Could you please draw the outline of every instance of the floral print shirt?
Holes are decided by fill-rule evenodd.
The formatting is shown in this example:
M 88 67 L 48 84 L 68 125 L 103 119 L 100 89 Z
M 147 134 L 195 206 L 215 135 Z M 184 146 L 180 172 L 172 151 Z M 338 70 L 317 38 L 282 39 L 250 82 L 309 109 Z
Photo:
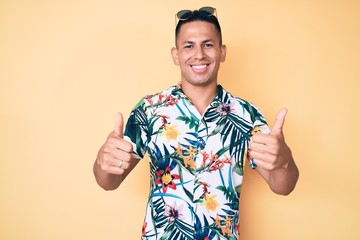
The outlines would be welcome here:
M 144 97 L 135 107 L 131 113 L 126 126 L 125 133 L 126 139 L 132 142 L 134 148 L 133 153 L 138 159 L 143 158 L 147 151 L 150 164 L 150 190 L 142 233 L 142 240 L 195 239 L 207 240 L 214 239 L 238 239 L 239 233 L 239 200 L 242 181 L 244 164 L 247 159 L 247 151 L 251 135 L 258 131 L 268 131 L 267 123 L 257 108 L 250 103 L 239 98 L 234 97 L 218 85 L 217 94 L 202 116 L 184 93 L 180 85 L 171 87 L 158 94 Z

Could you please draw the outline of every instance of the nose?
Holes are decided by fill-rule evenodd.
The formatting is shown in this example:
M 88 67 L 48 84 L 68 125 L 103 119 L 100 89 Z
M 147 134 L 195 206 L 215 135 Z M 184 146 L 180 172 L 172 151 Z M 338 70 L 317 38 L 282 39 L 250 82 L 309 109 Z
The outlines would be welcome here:
M 204 49 L 201 47 L 197 47 L 195 53 L 195 58 L 200 60 L 204 58 L 205 56 Z

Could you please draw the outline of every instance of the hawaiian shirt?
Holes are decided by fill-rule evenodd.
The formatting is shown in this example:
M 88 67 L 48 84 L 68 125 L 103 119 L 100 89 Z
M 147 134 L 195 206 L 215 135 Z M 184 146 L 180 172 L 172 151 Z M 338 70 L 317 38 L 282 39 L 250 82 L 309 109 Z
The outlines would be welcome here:
M 255 106 L 248 102 L 233 96 L 218 85 L 217 94 L 202 116 L 182 90 L 180 85 L 171 87 L 158 94 L 144 97 L 133 109 L 128 120 L 125 131 L 125 136 L 133 145 L 133 153 L 138 159 L 143 158 L 147 151 L 150 164 L 150 190 L 141 239 L 146 240 L 191 239 L 238 239 L 239 233 L 239 201 L 245 160 L 247 160 L 247 151 L 251 135 L 255 132 L 268 130 L 267 124 L 263 116 Z

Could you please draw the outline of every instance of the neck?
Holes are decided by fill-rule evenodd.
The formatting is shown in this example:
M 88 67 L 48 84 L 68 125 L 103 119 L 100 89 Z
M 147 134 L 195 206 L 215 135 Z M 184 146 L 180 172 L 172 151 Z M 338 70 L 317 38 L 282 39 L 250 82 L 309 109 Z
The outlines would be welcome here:
M 182 85 L 182 90 L 185 94 L 192 102 L 202 116 L 204 112 L 216 95 L 217 93 L 217 83 L 215 80 L 214 82 L 208 85 L 202 86 L 204 85 L 196 86 L 192 85 L 187 82 L 183 82 Z

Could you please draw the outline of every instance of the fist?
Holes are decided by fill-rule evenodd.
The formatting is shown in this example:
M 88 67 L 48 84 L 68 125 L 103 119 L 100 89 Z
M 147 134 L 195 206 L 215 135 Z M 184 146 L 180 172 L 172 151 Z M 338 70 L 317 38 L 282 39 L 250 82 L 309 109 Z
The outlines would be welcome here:
M 252 141 L 250 145 L 249 153 L 255 164 L 259 167 L 268 170 L 275 170 L 281 168 L 287 168 L 289 160 L 292 156 L 291 151 L 285 141 L 283 133 L 283 126 L 285 121 L 285 117 L 287 113 L 287 109 L 281 109 L 277 115 L 275 122 L 270 134 L 256 134 L 252 137 Z
M 124 124 L 123 117 L 121 113 L 117 113 L 115 118 L 115 122 L 114 131 L 109 134 L 106 141 L 102 146 L 99 151 L 97 157 L 97 163 L 103 171 L 111 174 L 120 175 L 124 174 L 125 170 L 129 168 L 131 163 L 130 162 L 132 159 L 132 152 L 133 148 L 131 143 L 125 140 L 123 134 Z

